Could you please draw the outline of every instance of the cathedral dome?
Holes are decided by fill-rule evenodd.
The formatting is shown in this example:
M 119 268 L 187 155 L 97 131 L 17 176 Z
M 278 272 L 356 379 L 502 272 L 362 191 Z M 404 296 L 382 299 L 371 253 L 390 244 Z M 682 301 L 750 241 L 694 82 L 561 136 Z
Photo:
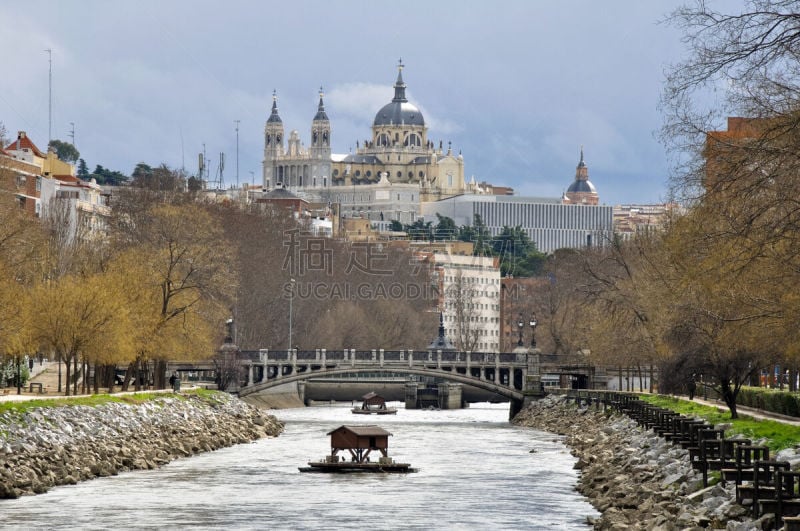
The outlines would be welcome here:
M 403 102 L 399 102 L 394 100 L 381 108 L 376 115 L 373 126 L 392 125 L 398 125 L 402 124 L 424 126 L 425 124 L 423 116 L 417 107 L 407 101 Z
M 424 126 L 425 124 L 422 114 L 417 107 L 408 102 L 405 93 L 406 86 L 402 78 L 402 70 L 403 66 L 401 62 L 398 66 L 398 76 L 394 86 L 395 90 L 395 95 L 391 102 L 382 107 L 376 115 L 373 126 L 397 125 L 403 124 L 408 125 Z

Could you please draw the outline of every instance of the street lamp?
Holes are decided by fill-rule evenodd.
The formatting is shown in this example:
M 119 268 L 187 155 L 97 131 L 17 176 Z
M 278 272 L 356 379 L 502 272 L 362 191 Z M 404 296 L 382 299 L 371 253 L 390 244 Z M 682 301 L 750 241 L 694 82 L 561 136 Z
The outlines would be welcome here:
M 531 348 L 536 348 L 535 331 L 536 327 L 538 323 L 536 318 L 535 313 L 533 313 L 530 318 L 530 320 L 529 324 L 531 328 L 532 333 L 531 340 Z
M 524 323 L 522 318 L 522 314 L 520 312 L 518 320 L 518 328 L 519 334 L 518 347 L 522 347 L 523 345 L 523 329 Z
M 290 352 L 292 348 L 292 319 L 293 313 L 292 309 L 294 293 L 295 289 L 295 279 L 291 278 L 290 281 L 290 286 L 291 288 L 289 302 L 289 320 L 288 343 L 288 348 Z

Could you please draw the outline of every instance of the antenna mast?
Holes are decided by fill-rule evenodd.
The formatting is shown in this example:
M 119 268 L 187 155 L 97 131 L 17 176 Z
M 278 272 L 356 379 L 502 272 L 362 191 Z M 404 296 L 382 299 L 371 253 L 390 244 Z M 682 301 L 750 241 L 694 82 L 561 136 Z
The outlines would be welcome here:
M 71 131 L 68 133 L 71 139 L 71 143 L 77 150 L 77 146 L 75 142 L 75 126 L 74 122 L 70 122 L 71 127 Z
M 224 179 L 223 175 L 225 162 L 224 152 L 220 152 L 219 156 L 218 177 L 218 189 L 223 190 L 224 188 Z
M 49 89 L 48 112 L 48 149 L 49 147 L 49 142 L 52 141 L 52 49 L 48 48 L 48 49 L 43 50 L 49 54 Z
M 240 120 L 233 120 L 236 124 L 236 187 L 238 190 L 239 184 L 239 126 Z

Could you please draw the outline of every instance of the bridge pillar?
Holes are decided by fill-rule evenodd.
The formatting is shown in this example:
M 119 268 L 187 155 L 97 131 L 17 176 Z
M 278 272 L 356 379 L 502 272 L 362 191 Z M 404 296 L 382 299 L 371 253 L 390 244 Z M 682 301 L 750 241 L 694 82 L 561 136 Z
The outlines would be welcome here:
M 306 382 L 304 381 L 300 381 L 298 382 L 297 383 L 297 389 L 298 395 L 303 404 L 306 404 L 305 396 Z
M 252 363 L 251 362 L 248 366 L 248 374 L 247 385 L 254 385 L 254 373 L 253 368 L 254 368 Z
M 405 385 L 405 409 L 419 409 L 418 398 L 418 390 L 420 386 L 424 386 L 425 385 L 420 383 L 414 382 L 407 382 Z
M 438 391 L 439 405 L 440 409 L 460 409 L 462 406 L 462 388 L 461 384 L 445 383 L 438 384 Z
M 409 368 L 413 367 L 413 361 L 414 356 L 413 355 L 414 351 L 410 349 L 408 352 L 408 364 Z
M 321 361 L 323 366 L 327 365 L 326 364 L 326 349 L 321 349 Z
M 269 350 L 267 349 L 259 349 L 259 361 L 265 364 L 268 362 L 268 358 Z
M 355 365 L 356 357 L 356 350 L 354 349 L 350 349 L 351 359 L 351 366 L 353 366 Z
M 518 400 L 512 398 L 510 401 L 509 420 L 513 419 L 524 407 L 524 401 Z
M 372 349 L 371 351 L 372 355 L 372 361 L 377 361 L 377 353 L 376 349 Z
M 384 349 L 379 349 L 379 365 L 381 368 L 384 367 Z
M 437 350 L 437 369 L 440 369 L 441 371 L 442 365 L 442 352 L 441 350 Z

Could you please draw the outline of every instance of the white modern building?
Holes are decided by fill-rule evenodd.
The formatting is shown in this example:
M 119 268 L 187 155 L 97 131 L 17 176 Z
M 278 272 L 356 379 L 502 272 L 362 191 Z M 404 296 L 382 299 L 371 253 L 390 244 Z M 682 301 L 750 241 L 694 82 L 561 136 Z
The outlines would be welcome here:
M 425 220 L 436 222 L 436 214 L 451 218 L 457 226 L 474 226 L 478 217 L 493 237 L 502 232 L 504 226 L 513 227 L 519 226 L 524 229 L 539 251 L 549 253 L 561 248 L 578 248 L 604 245 L 613 238 L 613 206 L 578 204 L 564 204 L 560 198 L 546 198 L 491 195 L 462 195 L 422 204 L 421 209 Z

